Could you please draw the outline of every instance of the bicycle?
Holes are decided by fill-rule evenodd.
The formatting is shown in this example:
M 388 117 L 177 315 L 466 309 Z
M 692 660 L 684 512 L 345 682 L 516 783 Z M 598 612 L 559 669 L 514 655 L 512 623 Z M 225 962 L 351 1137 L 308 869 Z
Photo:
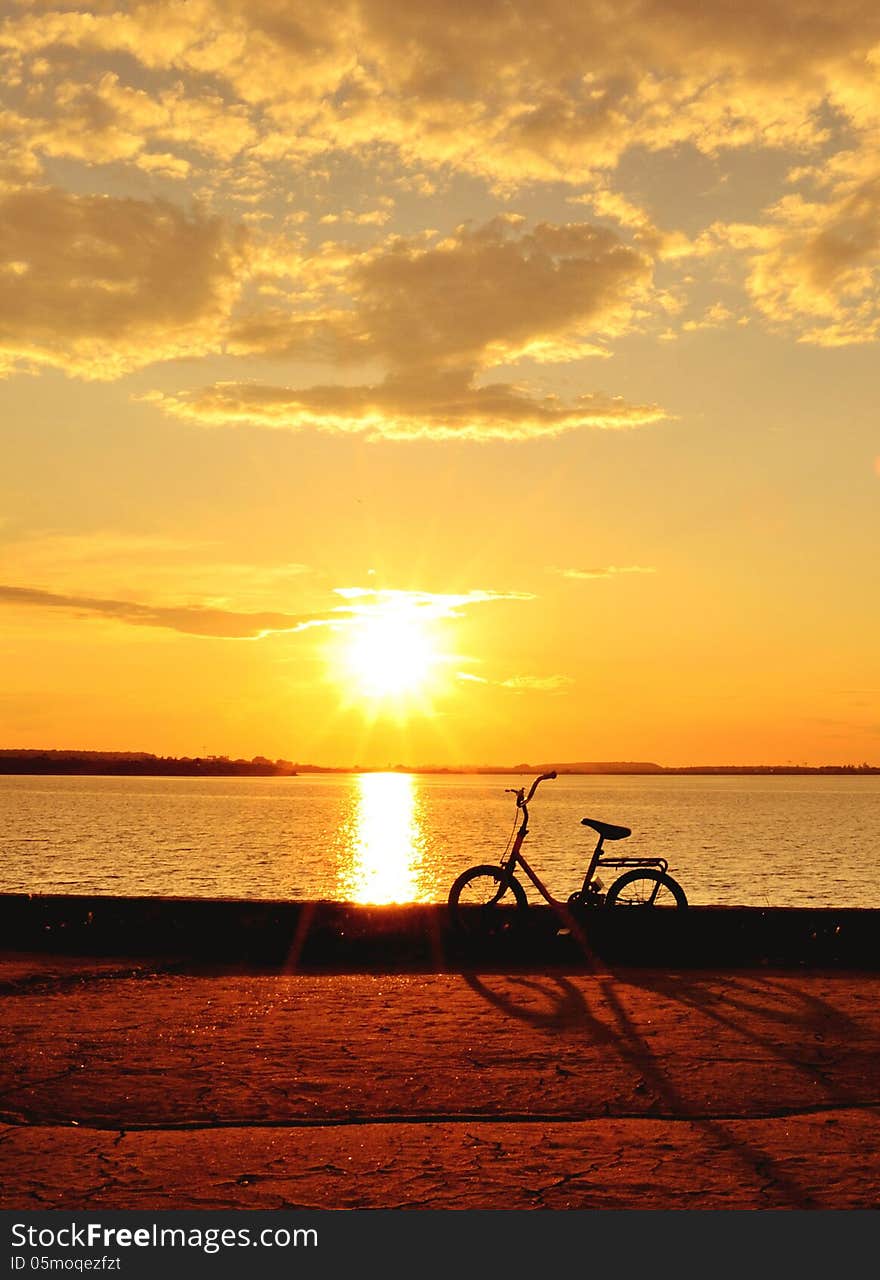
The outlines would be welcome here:
M 525 788 L 507 788 L 506 793 L 515 794 L 517 809 L 522 815 L 518 831 L 498 864 L 480 864 L 467 869 L 455 879 L 448 896 L 448 907 L 454 928 L 461 935 L 489 936 L 510 932 L 522 923 L 528 904 L 525 888 L 515 874 L 518 865 L 547 903 L 565 916 L 566 910 L 576 917 L 590 909 L 639 907 L 685 909 L 688 905 L 684 889 L 668 872 L 668 861 L 661 857 L 616 857 L 603 855 L 605 841 L 617 841 L 630 837 L 632 829 L 588 818 L 582 819 L 582 825 L 592 828 L 599 835 L 580 888 L 564 903 L 553 896 L 521 852 L 528 830 L 528 807 L 540 782 L 557 778 L 556 770 L 537 776 L 526 795 Z M 623 870 L 606 891 L 596 873 L 599 867 Z

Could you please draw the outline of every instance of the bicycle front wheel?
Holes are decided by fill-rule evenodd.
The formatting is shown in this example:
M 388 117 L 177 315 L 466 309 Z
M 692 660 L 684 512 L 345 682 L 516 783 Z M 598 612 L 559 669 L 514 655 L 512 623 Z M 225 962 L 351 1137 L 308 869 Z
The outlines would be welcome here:
M 688 902 L 683 888 L 668 874 L 648 868 L 637 868 L 625 873 L 612 883 L 606 895 L 605 903 L 606 907 L 634 907 L 687 908 Z
M 448 898 L 450 917 L 456 932 L 462 937 L 486 939 L 511 933 L 522 923 L 527 906 L 526 893 L 517 879 L 500 867 L 486 864 L 475 866 L 462 873 L 452 885 Z

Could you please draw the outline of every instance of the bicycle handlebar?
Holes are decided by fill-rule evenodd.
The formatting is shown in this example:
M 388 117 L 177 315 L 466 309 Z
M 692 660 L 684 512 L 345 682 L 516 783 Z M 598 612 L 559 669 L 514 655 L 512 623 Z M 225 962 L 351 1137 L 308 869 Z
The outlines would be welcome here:
M 555 779 L 557 775 L 555 770 L 538 776 L 533 782 L 526 799 L 526 804 L 530 801 L 538 786 L 542 781 Z
M 555 779 L 558 773 L 555 770 L 539 775 L 533 782 L 527 796 L 525 793 L 525 787 L 519 788 L 510 788 L 506 789 L 506 793 L 511 793 L 517 795 L 517 807 L 522 808 L 528 805 L 532 798 L 538 786 L 542 781 Z

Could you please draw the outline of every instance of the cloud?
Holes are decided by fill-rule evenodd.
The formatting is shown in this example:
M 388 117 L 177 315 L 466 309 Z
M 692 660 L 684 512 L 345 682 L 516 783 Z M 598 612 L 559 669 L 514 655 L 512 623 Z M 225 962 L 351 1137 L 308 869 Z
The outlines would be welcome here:
M 239 287 L 238 275 L 242 267 L 243 240 L 220 219 L 196 213 L 189 215 L 168 202 L 77 195 L 50 188 L 31 188 L 0 195 L 0 360 L 8 369 L 19 363 L 54 366 L 88 378 L 108 378 L 160 359 L 204 354 L 215 346 Z
M 234 381 L 153 399 L 164 411 L 199 422 L 362 433 L 374 438 L 526 439 L 586 427 L 626 427 L 657 421 L 665 415 L 656 405 L 633 405 L 603 394 L 585 394 L 566 402 L 507 382 L 488 382 L 484 374 L 494 365 L 524 358 L 569 360 L 596 350 L 595 338 L 624 331 L 633 321 L 633 310 L 644 303 L 650 279 L 650 262 L 611 232 L 588 223 L 540 224 L 528 230 L 521 218 L 505 215 L 480 226 L 463 226 L 436 244 L 421 237 L 393 237 L 373 250 L 355 253 L 328 266 L 333 254 L 321 255 L 316 270 L 321 283 L 329 269 L 334 290 L 343 282 L 353 303 L 350 309 L 335 307 L 286 314 L 279 308 L 249 316 L 232 327 L 228 349 L 239 354 L 324 359 L 336 365 L 377 360 L 389 370 L 382 381 L 371 384 L 321 385 L 300 388 Z
M 317 626 L 331 625 L 335 621 L 332 617 L 317 615 L 291 615 L 275 612 L 244 613 L 202 606 L 161 606 L 84 596 L 58 594 L 34 588 L 0 585 L 0 604 L 64 609 L 80 615 L 102 617 L 135 625 L 164 628 L 195 636 L 234 639 L 260 638 L 275 632 L 298 632 Z
M 433 618 L 451 618 L 460 617 L 463 608 L 486 603 L 505 602 L 526 602 L 537 598 L 530 592 L 502 592 L 484 589 L 478 589 L 457 593 L 435 593 L 413 590 L 349 587 L 335 588 L 335 594 L 352 603 L 346 606 L 348 612 L 355 614 L 404 610 L 411 610 Z
M 337 213 L 328 213 L 320 217 L 318 221 L 322 225 L 334 225 L 340 223 L 362 226 L 384 226 L 391 218 L 394 201 L 387 197 L 382 207 L 360 212 L 350 209 L 344 209 Z
M 512 690 L 518 692 L 536 691 L 545 692 L 558 692 L 575 682 L 571 677 L 560 674 L 556 674 L 544 676 L 528 675 L 519 675 L 510 677 L 503 680 L 494 680 L 462 671 L 458 671 L 455 676 L 462 681 Z
M 15 134 L 34 156 L 80 160 L 91 165 L 126 161 L 150 173 L 160 166 L 169 177 L 184 177 L 199 160 L 230 161 L 258 139 L 246 107 L 229 104 L 219 94 L 206 91 L 191 96 L 179 82 L 155 93 L 125 83 L 116 72 L 107 71 L 81 79 L 70 77 L 36 80 L 28 87 L 27 114 L 18 115 Z M 197 153 L 190 160 L 180 151 Z
M 635 295 L 643 292 L 652 272 L 649 260 L 620 240 L 612 231 L 581 222 L 564 224 L 540 223 L 528 231 L 521 218 L 497 217 L 480 227 L 464 226 L 435 246 L 400 238 L 354 264 L 351 275 L 359 322 L 374 352 L 401 367 L 496 363 L 531 354 L 556 338 L 575 342 L 586 333 L 616 332 L 627 327 Z
M 392 238 L 366 252 L 329 246 L 312 260 L 294 251 L 284 264 L 279 247 L 248 262 L 243 235 L 219 218 L 185 212 L 166 202 L 75 195 L 50 188 L 31 188 L 0 196 L 0 356 L 8 369 L 49 364 L 86 378 L 110 378 L 158 360 L 207 354 L 223 345 L 233 355 L 298 356 L 332 365 L 378 361 L 389 370 L 377 384 L 316 385 L 302 389 L 232 382 L 154 399 L 165 411 L 193 421 L 360 433 L 383 438 L 524 439 L 585 427 L 636 426 L 665 416 L 656 405 L 631 405 L 605 394 L 584 394 L 566 402 L 508 382 L 486 382 L 480 375 L 494 364 L 522 359 L 573 359 L 595 350 L 594 339 L 626 330 L 647 295 L 651 263 L 612 232 L 586 223 L 523 225 L 523 219 L 505 215 L 480 226 L 463 226 L 436 244 L 423 236 Z M 230 314 L 248 269 L 266 269 L 269 262 L 306 280 L 299 311 L 274 308 L 231 321 Z M 348 291 L 350 307 L 313 305 L 329 292 Z
M 292 9 L 273 0 L 154 0 L 121 4 L 109 2 L 61 9 L 27 6 L 9 15 L 0 38 L 13 74 L 32 87 L 35 66 L 89 83 L 87 61 L 113 73 L 133 62 L 160 83 L 154 99 L 178 82 L 195 105 L 221 93 L 229 113 L 241 112 L 260 140 L 252 144 L 246 131 L 240 146 L 296 162 L 342 150 L 391 149 L 413 169 L 451 167 L 481 174 L 501 183 L 546 180 L 577 183 L 614 164 L 631 147 L 661 148 L 690 144 L 707 153 L 743 145 L 815 147 L 828 132 L 824 106 L 858 129 L 877 117 L 871 94 L 875 65 L 869 53 L 880 42 L 880 13 L 865 0 L 843 0 L 831 7 L 811 0 L 762 0 L 706 5 L 700 0 L 631 0 L 624 10 L 608 5 L 573 6 L 565 0 L 491 0 L 465 8 L 456 0 L 405 6 L 394 0 L 346 0 Z M 144 127 L 166 137 L 168 125 L 160 116 Z M 185 144 L 199 144 L 195 121 Z M 123 117 L 125 104 L 110 104 Z
M 381 226 L 389 212 L 387 190 L 399 183 L 429 193 L 459 174 L 477 175 L 505 194 L 542 182 L 563 183 L 628 229 L 637 247 L 601 242 L 601 230 L 580 223 L 580 244 L 565 250 L 548 247 L 561 230 L 470 229 L 429 248 L 408 240 L 348 259 L 345 297 L 302 313 L 258 312 L 235 319 L 229 352 L 336 360 L 380 360 L 397 372 L 412 368 L 419 349 L 431 365 L 479 370 L 510 359 L 575 359 L 644 319 L 651 256 L 671 263 L 698 250 L 680 230 L 658 230 L 650 215 L 616 186 L 618 164 L 629 153 L 797 152 L 805 167 L 832 169 L 844 147 L 863 185 L 767 212 L 765 246 L 749 256 L 748 291 L 769 324 L 796 329 L 803 340 L 829 345 L 872 340 L 878 332 L 875 299 L 877 202 L 865 164 L 877 164 L 880 9 L 862 0 L 821 6 L 814 0 L 761 0 L 707 5 L 694 0 L 630 0 L 625 9 L 557 0 L 489 0 L 464 11 L 458 0 L 406 6 L 389 0 L 349 0 L 292 8 L 273 0 L 130 0 L 73 3 L 10 6 L 0 30 L 0 69 L 9 100 L 0 115 L 0 184 L 39 181 L 40 166 L 57 173 L 57 161 L 76 161 L 78 190 L 95 185 L 98 164 L 161 190 L 185 178 L 205 200 L 271 207 L 296 177 L 298 202 L 336 183 L 332 210 L 318 199 L 312 225 Z M 218 332 L 199 309 L 185 338 L 170 296 L 168 311 L 131 342 L 129 314 L 115 346 L 90 335 L 23 334 L 26 357 L 97 377 L 173 354 L 214 351 Z M 360 163 L 374 184 L 351 200 L 350 175 Z M 233 263 L 206 269 L 206 284 L 241 275 Z M 215 321 L 226 316 L 237 285 L 208 309 Z M 149 313 L 142 288 L 131 278 L 132 310 Z M 510 307 L 496 306 L 498 278 L 505 270 Z M 456 305 L 464 284 L 472 284 L 472 307 Z M 708 313 L 688 325 L 716 324 L 719 313 Z
M 457 593 L 433 593 L 421 591 L 345 587 L 334 590 L 345 602 L 318 612 L 295 614 L 273 611 L 248 612 L 203 605 L 160 605 L 75 594 L 62 594 L 27 586 L 0 585 L 0 605 L 64 610 L 82 617 L 103 618 L 131 625 L 166 629 L 191 636 L 222 639 L 259 639 L 275 633 L 297 633 L 320 627 L 339 629 L 377 613 L 385 616 L 394 610 L 414 612 L 425 618 L 457 618 L 465 607 L 500 601 L 527 601 L 535 598 L 528 593 L 479 590 Z
M 451 374 L 441 377 L 390 378 L 374 386 L 317 386 L 301 390 L 247 383 L 225 383 L 175 396 L 151 393 L 151 401 L 165 411 L 184 419 L 210 425 L 246 425 L 293 430 L 311 428 L 340 433 L 360 433 L 373 440 L 457 439 L 470 440 L 518 440 L 554 436 L 579 427 L 615 429 L 639 426 L 663 419 L 663 411 L 655 405 L 634 405 L 617 398 L 586 394 L 567 404 L 552 396 L 539 397 L 506 383 L 477 387 L 469 374 Z
M 501 687 L 521 691 L 557 691 L 574 683 L 573 678 L 560 674 L 544 676 L 524 675 L 511 677 L 501 682 Z
M 775 330 L 793 334 L 802 342 L 831 347 L 872 342 L 880 336 L 880 172 L 874 156 L 869 164 L 864 156 L 849 152 L 840 155 L 824 169 L 809 167 L 792 170 L 788 180 L 804 185 L 808 191 L 792 191 L 767 209 L 762 223 L 713 224 L 699 238 L 695 252 L 744 258 L 744 284 L 759 316 Z M 701 327 L 719 317 L 709 312 L 701 323 L 684 327 Z M 747 322 L 747 317 L 740 316 L 737 323 Z
M 609 5 L 572 6 L 567 0 L 489 0 L 464 11 L 458 0 L 411 6 L 385 0 L 344 0 L 293 9 L 274 0 L 133 0 L 11 6 L 0 28 L 0 61 L 8 105 L 0 112 L 0 185 L 38 181 L 40 169 L 75 160 L 81 189 L 95 185 L 98 164 L 164 190 L 182 180 L 216 206 L 269 204 L 296 179 L 298 200 L 361 163 L 378 183 L 355 199 L 337 189 L 331 212 L 318 200 L 312 225 L 381 226 L 389 215 L 388 187 L 402 184 L 429 193 L 459 174 L 477 175 L 505 194 L 541 182 L 563 183 L 628 229 L 637 246 L 601 244 L 601 230 L 581 225 L 579 246 L 554 251 L 546 226 L 523 232 L 471 229 L 429 248 L 409 240 L 348 260 L 345 298 L 307 315 L 261 312 L 236 319 L 230 352 L 384 361 L 398 370 L 411 367 L 419 348 L 431 363 L 481 369 L 508 359 L 574 359 L 640 320 L 647 296 L 649 257 L 672 262 L 698 251 L 681 230 L 659 230 L 646 210 L 615 186 L 620 159 L 638 152 L 796 151 L 804 169 L 831 171 L 844 148 L 863 186 L 825 192 L 827 198 L 771 208 L 762 227 L 771 233 L 761 252 L 749 255 L 748 289 L 758 311 L 772 325 L 794 327 L 804 340 L 833 346 L 875 338 L 876 154 L 880 125 L 880 9 L 864 0 L 820 6 L 815 0 L 753 0 L 708 5 L 692 0 L 630 0 L 624 11 Z M 165 354 L 214 350 L 216 335 L 200 309 L 184 340 L 171 299 L 167 316 L 132 342 L 125 323 L 115 346 L 85 334 L 74 347 L 68 333 L 23 335 L 28 357 L 92 376 L 109 376 Z M 506 269 L 510 311 L 496 305 L 498 276 Z M 471 272 L 473 305 L 463 311 L 456 302 Z M 132 278 L 133 310 L 144 311 L 145 293 Z M 241 273 L 206 267 L 206 283 Z M 215 319 L 229 313 L 226 297 L 210 310 Z M 719 315 L 707 313 L 690 327 L 716 323 Z M 810 205 L 810 226 L 798 220 Z
M 801 340 L 823 346 L 839 346 L 873 341 L 880 337 L 880 171 L 865 180 L 840 184 L 828 202 L 807 201 L 801 196 L 786 197 L 770 211 L 772 221 L 756 237 L 760 248 L 751 258 L 747 286 L 757 308 L 775 326 L 799 331 Z
M 736 315 L 733 311 L 722 303 L 718 302 L 707 307 L 699 318 L 685 321 L 681 326 L 683 331 L 691 332 L 728 326 L 732 323 L 742 324 L 748 321 L 746 317 Z
M 591 580 L 608 579 L 624 575 L 637 575 L 652 574 L 657 571 L 652 567 L 636 565 L 622 566 L 610 565 L 602 568 L 590 569 L 564 568 L 554 567 L 551 571 L 566 578 L 576 580 Z
M 398 370 L 459 367 L 485 367 L 526 356 L 542 359 L 573 359 L 596 352 L 595 339 L 627 331 L 636 308 L 647 304 L 651 277 L 651 259 L 624 243 L 613 231 L 584 222 L 540 223 L 528 230 L 522 217 L 502 214 L 479 226 L 464 224 L 435 244 L 424 235 L 409 237 L 393 236 L 369 251 L 347 251 L 343 246 L 326 246 L 314 257 L 291 264 L 304 288 L 344 291 L 352 305 L 286 311 L 278 307 L 244 316 L 230 329 L 229 350 L 244 355 L 293 356 L 351 361 L 380 359 Z

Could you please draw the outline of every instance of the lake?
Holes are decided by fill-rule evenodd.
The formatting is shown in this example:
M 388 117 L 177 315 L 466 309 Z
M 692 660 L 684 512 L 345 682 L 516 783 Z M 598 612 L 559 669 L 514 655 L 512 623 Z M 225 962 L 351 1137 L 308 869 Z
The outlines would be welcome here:
M 497 861 L 513 829 L 515 804 L 504 788 L 529 782 L 513 775 L 419 775 L 393 774 L 300 775 L 292 778 L 0 777 L 0 892 L 12 892 L 346 900 L 364 902 L 444 901 L 454 876 L 474 862 Z M 579 824 L 584 815 L 632 827 L 633 836 L 612 849 L 636 856 L 663 855 L 694 905 L 879 907 L 880 776 L 665 776 L 563 776 L 543 784 L 533 800 L 526 855 L 557 897 L 576 889 L 591 847 L 592 833 Z

